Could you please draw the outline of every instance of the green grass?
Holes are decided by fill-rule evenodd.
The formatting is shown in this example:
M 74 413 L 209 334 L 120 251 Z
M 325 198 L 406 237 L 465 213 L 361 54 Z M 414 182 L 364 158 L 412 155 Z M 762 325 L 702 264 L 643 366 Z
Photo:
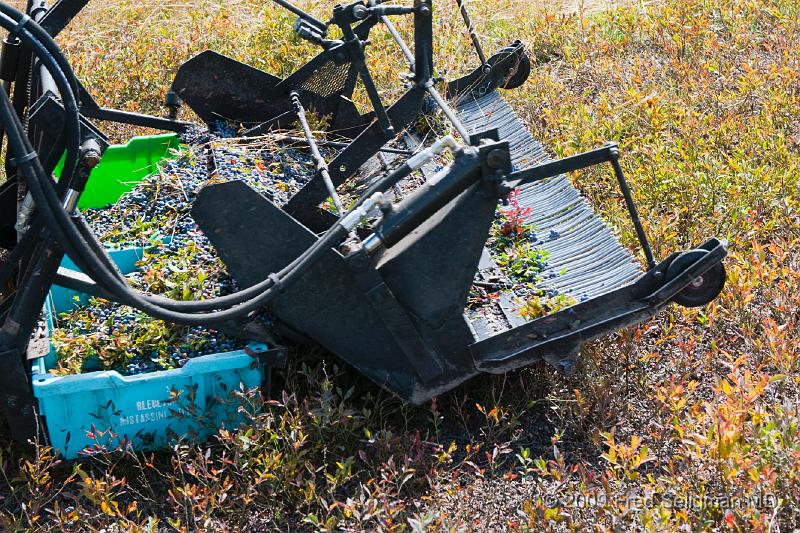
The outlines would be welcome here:
M 672 308 L 653 320 L 586 346 L 578 374 L 567 380 L 541 365 L 498 377 L 480 377 L 420 409 L 403 405 L 325 355 L 296 353 L 265 410 L 243 432 L 224 431 L 208 446 L 182 445 L 165 454 L 104 456 L 74 464 L 60 464 L 45 447 L 28 456 L 6 442 L 0 457 L 0 526 L 9 529 L 99 529 L 117 523 L 122 529 L 332 529 L 495 528 L 547 530 L 778 530 L 788 530 L 800 521 L 800 343 L 797 336 L 800 302 L 800 193 L 800 28 L 796 1 L 670 0 L 593 13 L 561 14 L 557 8 L 526 7 L 527 2 L 493 1 L 469 4 L 490 50 L 519 37 L 527 42 L 535 60 L 530 81 L 507 96 L 538 137 L 557 155 L 569 155 L 613 139 L 620 142 L 623 162 L 658 257 L 694 244 L 711 235 L 726 237 L 731 246 L 726 289 L 718 300 L 701 310 Z M 290 18 L 270 4 L 252 1 L 171 3 L 117 1 L 112 12 L 93 7 L 61 39 L 78 71 L 102 104 L 155 112 L 179 62 L 208 46 L 278 74 L 286 74 L 313 52 L 289 35 Z M 631 247 L 635 240 L 611 172 L 598 169 L 573 175 L 574 181 Z M 452 5 L 446 4 L 437 20 L 437 53 L 442 69 L 454 75 L 473 57 Z M 387 97 L 397 93 L 396 58 L 376 33 L 370 62 Z M 320 17 L 327 9 L 319 2 L 311 8 Z

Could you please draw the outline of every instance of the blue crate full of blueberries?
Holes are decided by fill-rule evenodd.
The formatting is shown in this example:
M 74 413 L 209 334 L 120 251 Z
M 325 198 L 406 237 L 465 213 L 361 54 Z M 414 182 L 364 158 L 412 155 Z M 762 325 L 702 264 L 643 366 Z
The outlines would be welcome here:
M 223 426 L 229 428 L 241 423 L 268 379 L 270 368 L 263 363 L 282 348 L 259 343 L 250 343 L 208 328 L 181 326 L 160 321 L 124 305 L 53 286 L 43 312 L 49 336 L 49 353 L 33 362 L 33 387 L 52 447 L 68 458 L 114 449 L 155 450 L 182 440 L 203 441 Z M 210 180 L 244 180 L 279 203 L 286 200 L 314 174 L 313 163 L 308 155 L 289 147 L 271 145 L 265 141 L 249 146 L 208 138 L 162 160 L 156 172 L 144 178 L 112 205 L 83 211 L 85 220 L 109 249 L 109 255 L 129 281 L 140 290 L 182 300 L 212 298 L 238 290 L 215 251 L 189 215 L 195 194 Z M 213 170 L 209 172 L 207 154 L 210 148 L 214 154 Z M 67 257 L 61 267 L 78 270 Z M 270 318 L 264 311 L 259 319 L 269 326 Z

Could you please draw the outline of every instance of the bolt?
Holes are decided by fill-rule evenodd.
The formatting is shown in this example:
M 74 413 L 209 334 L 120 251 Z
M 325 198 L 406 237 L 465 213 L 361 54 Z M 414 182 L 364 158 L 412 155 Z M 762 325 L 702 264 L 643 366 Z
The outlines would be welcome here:
M 418 9 L 418 13 L 423 16 L 429 16 L 431 12 L 431 7 L 425 4 L 422 4 Z
M 509 153 L 505 150 L 497 149 L 493 149 L 487 154 L 486 158 L 486 162 L 489 167 L 493 169 L 499 170 L 503 170 L 506 168 L 509 161 Z
M 81 146 L 81 158 L 88 169 L 94 168 L 100 161 L 101 157 L 101 149 L 98 143 L 93 138 L 84 142 Z

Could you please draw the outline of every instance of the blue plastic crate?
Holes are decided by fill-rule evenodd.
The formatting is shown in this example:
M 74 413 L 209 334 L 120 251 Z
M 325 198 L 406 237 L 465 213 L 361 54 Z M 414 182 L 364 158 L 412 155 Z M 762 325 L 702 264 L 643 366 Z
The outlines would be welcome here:
M 116 371 L 100 371 L 57 377 L 46 371 L 55 364 L 55 353 L 51 345 L 50 353 L 33 364 L 33 391 L 45 422 L 51 445 L 68 460 L 90 452 L 98 445 L 106 449 L 115 449 L 123 443 L 137 450 L 152 450 L 167 447 L 180 437 L 201 442 L 223 425 L 230 427 L 243 421 L 236 391 L 260 386 L 270 371 L 244 349 L 191 358 L 182 368 L 124 377 Z M 50 329 L 58 315 L 86 302 L 87 295 L 54 285 L 47 300 L 45 313 Z M 110 255 L 123 273 L 131 273 L 144 252 L 140 247 L 110 251 Z M 261 343 L 248 346 L 249 353 L 262 353 L 269 348 Z M 66 258 L 61 266 L 76 269 L 73 263 Z

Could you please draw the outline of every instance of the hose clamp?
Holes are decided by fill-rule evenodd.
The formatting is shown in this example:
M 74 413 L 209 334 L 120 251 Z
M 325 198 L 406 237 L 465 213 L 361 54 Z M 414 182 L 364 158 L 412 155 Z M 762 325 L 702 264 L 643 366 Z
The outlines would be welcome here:
M 20 34 L 30 20 L 32 20 L 31 17 L 24 13 L 18 22 L 12 32 L 16 35 Z
M 38 154 L 35 150 L 22 156 L 14 157 L 9 160 L 11 164 L 18 167 L 22 164 L 29 162 L 37 158 Z
M 279 293 L 283 293 L 285 288 L 281 279 L 276 273 L 272 273 L 267 277 L 272 283 L 273 288 L 275 288 Z

